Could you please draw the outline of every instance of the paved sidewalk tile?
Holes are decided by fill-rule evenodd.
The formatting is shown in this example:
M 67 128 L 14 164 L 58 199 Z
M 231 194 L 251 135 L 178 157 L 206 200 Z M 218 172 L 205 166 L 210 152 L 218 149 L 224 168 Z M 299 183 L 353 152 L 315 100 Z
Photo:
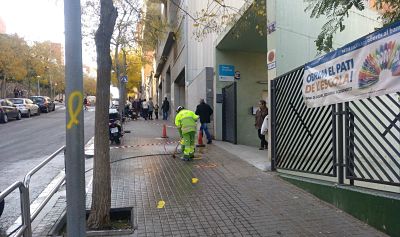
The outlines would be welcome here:
M 160 139 L 163 121 L 129 121 L 124 128 L 131 131 L 124 136 L 121 146 L 126 147 L 111 149 L 112 195 L 112 207 L 134 207 L 137 229 L 132 236 L 156 237 L 161 236 L 275 236 L 295 237 L 324 236 L 361 236 L 387 236 L 373 228 L 281 179 L 274 172 L 263 172 L 216 145 L 210 145 L 196 150 L 196 160 L 189 162 L 185 162 L 171 156 L 175 149 L 178 139 L 177 131 L 171 124 L 167 124 L 168 139 Z M 89 208 L 91 201 L 91 190 L 89 188 L 86 202 Z M 192 178 L 198 178 L 198 183 L 192 185 Z M 160 201 L 164 201 L 166 205 L 157 208 Z
M 161 140 L 157 137 L 161 131 L 162 124 L 157 124 L 151 121 L 134 121 L 127 124 L 125 128 L 133 131 L 124 137 L 125 145 L 151 144 L 142 146 L 123 149 L 116 149 L 112 151 L 112 207 L 133 206 L 138 229 L 135 233 L 139 236 L 386 236 L 381 233 L 330 205 L 319 200 L 311 195 L 284 181 L 271 172 L 263 172 L 213 144 L 197 150 L 196 160 L 187 162 L 172 158 L 171 154 L 176 146 L 173 142 L 178 140 L 176 131 L 171 127 L 168 131 L 170 138 Z M 160 200 L 165 201 L 165 207 L 158 209 L 157 205 Z M 200 180 L 196 185 L 191 183 L 192 177 Z

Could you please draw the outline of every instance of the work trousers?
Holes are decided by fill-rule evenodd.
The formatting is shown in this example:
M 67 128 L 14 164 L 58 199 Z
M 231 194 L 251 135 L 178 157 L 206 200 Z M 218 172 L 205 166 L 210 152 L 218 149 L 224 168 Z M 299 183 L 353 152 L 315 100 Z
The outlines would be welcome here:
M 189 132 L 184 134 L 182 134 L 183 138 L 183 142 L 182 147 L 185 159 L 186 158 L 192 158 L 194 157 L 195 147 L 195 136 L 196 132 L 194 130 L 193 132 Z

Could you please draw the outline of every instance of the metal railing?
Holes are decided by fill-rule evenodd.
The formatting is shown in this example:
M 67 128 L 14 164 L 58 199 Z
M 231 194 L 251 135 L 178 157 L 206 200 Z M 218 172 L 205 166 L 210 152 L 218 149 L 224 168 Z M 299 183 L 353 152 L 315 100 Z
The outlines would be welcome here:
M 30 211 L 29 196 L 28 192 L 26 188 L 21 181 L 19 181 L 14 183 L 7 188 L 3 191 L 1 192 L 0 197 L 0 202 L 4 200 L 8 195 L 14 191 L 14 190 L 19 189 L 20 193 L 21 214 L 22 220 L 22 225 L 18 228 L 20 229 L 16 232 L 15 236 L 20 236 L 23 234 L 24 237 L 27 236 L 32 236 L 31 228 L 30 215 Z
M 400 92 L 372 97 L 365 99 L 312 108 L 306 107 L 302 94 L 302 83 L 304 71 L 304 67 L 300 67 L 271 81 L 271 118 L 272 156 L 271 160 L 273 169 L 287 170 L 317 175 L 322 175 L 336 178 L 339 184 L 348 183 L 352 186 L 357 181 L 356 185 L 366 182 L 385 185 L 400 186 Z M 368 185 L 373 188 L 377 185 Z
M 22 224 L 17 229 L 18 231 L 14 230 L 13 236 L 18 236 L 31 237 L 32 233 L 31 224 L 33 221 L 43 209 L 53 196 L 58 190 L 61 186 L 65 180 L 65 176 L 57 182 L 55 186 L 42 202 L 38 206 L 36 210 L 31 215 L 30 210 L 30 196 L 29 187 L 32 176 L 36 173 L 59 154 L 65 150 L 65 145 L 56 151 L 27 173 L 23 181 L 24 182 L 18 181 L 11 185 L 0 193 L 0 202 L 6 198 L 10 193 L 19 188 L 20 192 L 21 208 L 21 214 Z

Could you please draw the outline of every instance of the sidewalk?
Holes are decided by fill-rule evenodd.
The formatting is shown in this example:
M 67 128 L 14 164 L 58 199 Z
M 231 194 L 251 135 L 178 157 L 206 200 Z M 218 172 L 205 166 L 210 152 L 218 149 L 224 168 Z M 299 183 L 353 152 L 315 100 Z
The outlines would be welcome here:
M 163 120 L 144 121 L 129 121 L 124 128 L 132 132 L 124 135 L 122 146 L 111 148 L 112 188 L 112 207 L 122 207 L 133 206 L 138 228 L 132 236 L 296 236 L 386 236 L 365 224 L 290 184 L 282 180 L 273 172 L 263 172 L 266 165 L 266 151 L 259 151 L 252 147 L 238 146 L 216 141 L 212 144 L 196 150 L 196 159 L 191 162 L 184 162 L 171 156 L 176 146 L 178 138 L 177 131 L 170 125 L 167 129 L 168 139 L 160 139 Z M 47 224 L 42 224 L 40 228 L 35 229 L 35 236 L 46 236 L 52 222 L 51 218 L 46 218 Z M 52 215 L 63 211 L 59 204 L 65 202 L 64 198 L 55 204 Z M 158 209 L 156 204 L 161 200 L 165 201 L 165 208 Z M 91 203 L 91 189 L 88 188 L 87 205 Z M 195 184 L 190 183 L 192 178 L 198 178 L 199 182 Z M 251 164 L 242 160 L 238 156 L 252 162 Z

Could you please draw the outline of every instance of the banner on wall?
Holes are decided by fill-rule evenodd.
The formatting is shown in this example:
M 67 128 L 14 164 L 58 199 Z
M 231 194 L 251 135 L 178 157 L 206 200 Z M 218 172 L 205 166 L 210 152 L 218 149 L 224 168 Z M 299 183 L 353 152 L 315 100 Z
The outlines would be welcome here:
M 308 107 L 315 107 L 362 99 L 396 92 L 400 91 L 400 22 L 398 22 L 361 38 L 319 58 L 306 64 L 303 79 L 303 86 L 302 91 L 305 102 Z

